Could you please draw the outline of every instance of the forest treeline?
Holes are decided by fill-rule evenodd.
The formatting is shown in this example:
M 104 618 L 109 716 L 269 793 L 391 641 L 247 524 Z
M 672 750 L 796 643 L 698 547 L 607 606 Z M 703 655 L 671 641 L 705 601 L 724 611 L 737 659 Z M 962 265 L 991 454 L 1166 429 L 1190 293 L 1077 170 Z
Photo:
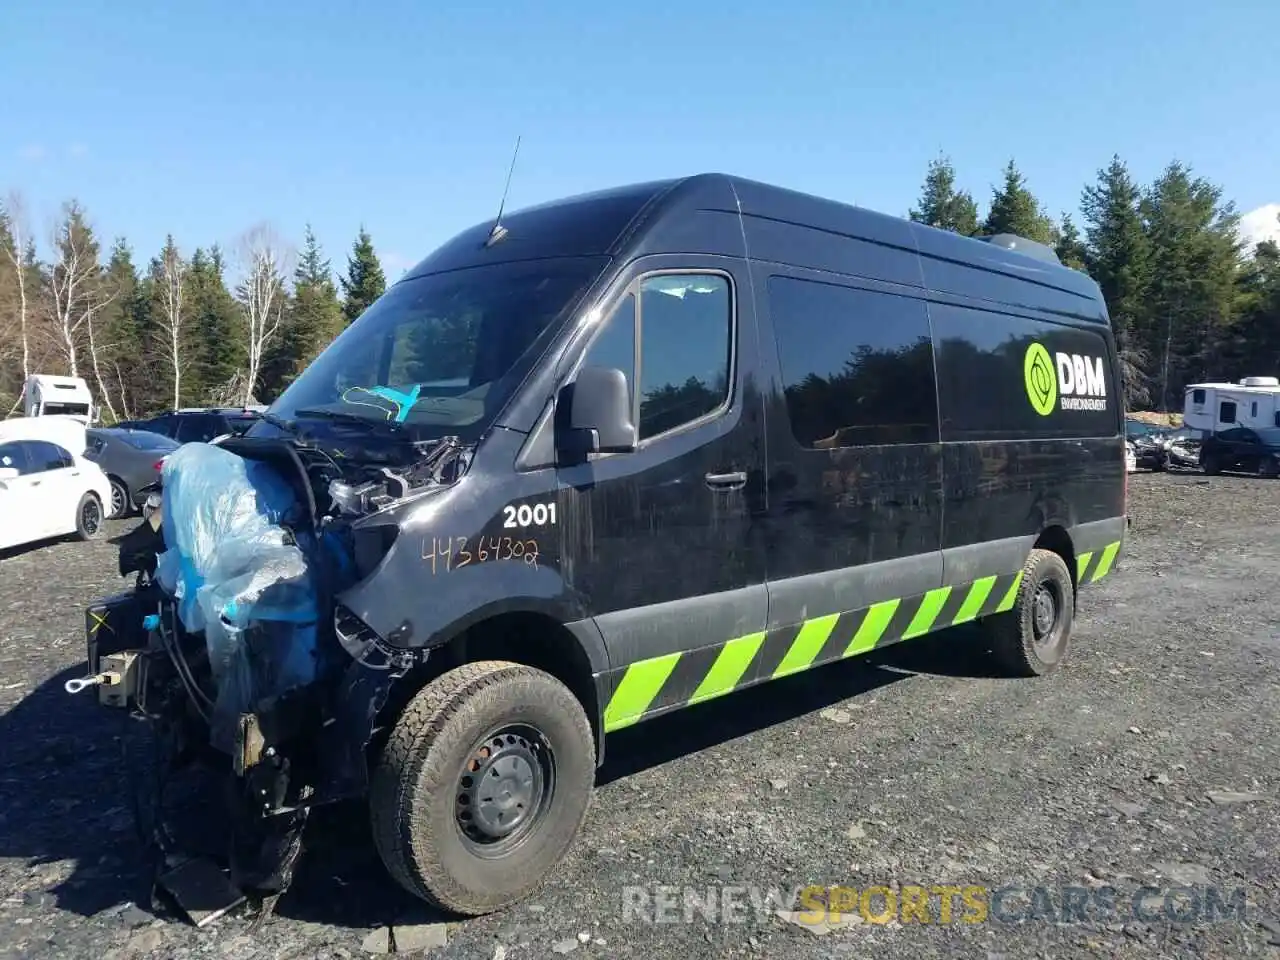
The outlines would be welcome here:
M 387 281 L 368 232 L 361 228 L 338 275 L 309 226 L 296 250 L 267 225 L 254 226 L 225 251 L 216 245 L 186 249 L 172 236 L 147 262 L 140 262 L 125 237 L 104 241 L 77 200 L 65 202 L 51 231 L 48 257 L 40 257 L 22 195 L 13 191 L 0 206 L 0 418 L 16 409 L 27 374 L 70 373 L 88 380 L 108 422 L 181 406 L 269 402 L 344 328 L 384 291 Z M 1138 183 L 1118 156 L 1082 189 L 1079 211 L 1053 216 L 1036 197 L 1012 160 L 982 209 L 973 194 L 960 188 L 951 159 L 941 154 L 930 163 L 911 219 L 966 235 L 1015 234 L 1053 246 L 1063 263 L 1092 275 L 1105 295 L 1120 346 L 1128 408 L 1180 409 L 1183 385 L 1201 379 L 1280 374 L 1280 249 L 1271 241 L 1248 247 L 1238 234 L 1239 214 L 1220 187 L 1174 161 L 1150 184 Z

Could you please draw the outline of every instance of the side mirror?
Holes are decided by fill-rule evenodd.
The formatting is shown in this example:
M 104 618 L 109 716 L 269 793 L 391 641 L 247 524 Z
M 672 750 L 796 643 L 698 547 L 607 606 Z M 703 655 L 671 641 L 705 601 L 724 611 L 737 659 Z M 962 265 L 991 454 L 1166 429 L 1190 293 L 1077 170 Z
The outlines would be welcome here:
M 588 453 L 625 453 L 634 451 L 637 441 L 636 430 L 631 418 L 631 398 L 626 375 L 617 368 L 584 367 L 574 381 L 562 387 L 557 399 L 555 415 L 558 452 L 573 458 L 584 458 Z
M 19 471 L 15 468 L 9 467 L 0 467 L 0 482 L 2 482 L 18 478 L 20 475 Z

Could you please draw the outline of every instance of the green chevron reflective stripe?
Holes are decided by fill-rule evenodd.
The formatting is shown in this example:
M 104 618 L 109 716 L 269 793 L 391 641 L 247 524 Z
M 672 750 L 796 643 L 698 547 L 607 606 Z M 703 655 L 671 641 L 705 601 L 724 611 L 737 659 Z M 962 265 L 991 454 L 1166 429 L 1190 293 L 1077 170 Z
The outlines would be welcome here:
M 1097 567 L 1091 578 L 1091 582 L 1095 582 L 1107 575 L 1111 568 L 1122 544 L 1118 541 L 1110 544 L 1105 548 L 1098 563 Z
M 866 653 L 883 646 L 1014 609 L 1024 575 L 1020 573 L 981 577 L 971 582 L 938 587 L 914 597 L 886 599 L 859 610 L 828 614 L 693 650 L 671 653 L 625 666 L 604 712 L 605 732 L 621 729 L 648 717 L 721 696 L 767 680 L 781 678 L 837 660 Z M 1110 573 L 1123 543 L 1118 541 L 1077 556 L 1078 583 L 1095 582 Z
M 952 622 L 956 624 L 967 622 L 976 619 L 998 579 L 995 575 L 976 580 L 970 587 L 964 601 Z
M 910 639 L 923 635 L 934 628 L 934 623 L 942 609 L 953 588 L 950 585 L 928 591 L 921 600 L 918 608 L 910 624 L 904 633 L 902 639 Z
M 1006 612 L 1010 610 L 1014 607 L 1023 576 L 1023 572 L 1019 571 L 1014 578 L 1005 595 L 997 607 L 995 612 Z
M 839 613 L 809 620 L 804 623 L 783 660 L 773 674 L 773 678 L 780 678 L 809 668 L 821 650 L 840 617 Z
M 1077 560 L 1077 583 L 1085 582 L 1085 575 L 1093 555 L 1092 550 L 1078 555 Z
M 605 730 L 616 730 L 636 722 L 650 706 L 683 654 L 677 652 L 655 658 L 634 663 L 628 667 L 609 703 L 605 716 Z
M 898 598 L 878 603 L 869 608 L 853 639 L 844 653 L 844 657 L 868 652 L 876 646 L 884 635 L 901 602 Z
M 690 699 L 689 704 L 701 702 L 731 692 L 744 675 L 766 637 L 764 631 L 756 634 L 733 639 L 726 643 L 710 669 Z

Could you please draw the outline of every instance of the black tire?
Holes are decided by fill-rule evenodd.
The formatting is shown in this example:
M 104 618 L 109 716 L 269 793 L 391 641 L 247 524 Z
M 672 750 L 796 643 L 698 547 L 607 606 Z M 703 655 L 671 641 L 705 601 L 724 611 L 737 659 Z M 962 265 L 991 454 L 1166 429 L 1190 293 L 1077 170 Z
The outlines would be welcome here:
M 475 916 L 507 908 L 536 892 L 573 845 L 587 812 L 595 779 L 595 742 L 587 715 L 571 691 L 551 675 L 524 665 L 500 660 L 469 663 L 443 674 L 418 692 L 402 712 L 372 773 L 369 804 L 375 845 L 392 878 L 413 895 L 454 913 Z M 486 810 L 489 821 L 505 816 L 497 804 L 485 806 L 476 772 L 499 778 L 495 763 L 523 765 L 522 770 L 498 780 L 512 790 L 499 802 L 514 803 L 521 792 L 513 777 L 527 773 L 533 785 L 524 805 L 506 813 L 525 818 L 504 841 L 485 846 L 464 835 L 464 819 L 471 811 Z M 485 820 L 478 814 L 469 817 L 472 831 Z M 552 787 L 539 800 L 538 783 Z
M 120 479 L 113 476 L 110 478 L 111 488 L 111 507 L 108 513 L 108 519 L 114 519 L 126 518 L 133 513 L 133 506 L 127 485 Z
M 1221 463 L 1216 455 L 1211 455 L 1201 457 L 1201 468 L 1204 474 L 1209 475 L 1217 475 L 1221 473 L 1222 468 Z
M 986 625 L 994 657 L 1001 666 L 1012 675 L 1026 677 L 1044 676 L 1056 670 L 1069 652 L 1075 607 L 1074 584 L 1067 565 L 1059 555 L 1049 550 L 1033 549 L 1025 565 L 1021 583 L 1012 610 L 988 619 Z M 1047 601 L 1048 609 L 1040 606 Z
M 91 492 L 83 495 L 78 504 L 76 512 L 76 538 L 82 541 L 88 541 L 96 539 L 102 535 L 105 517 L 102 504 L 98 496 Z

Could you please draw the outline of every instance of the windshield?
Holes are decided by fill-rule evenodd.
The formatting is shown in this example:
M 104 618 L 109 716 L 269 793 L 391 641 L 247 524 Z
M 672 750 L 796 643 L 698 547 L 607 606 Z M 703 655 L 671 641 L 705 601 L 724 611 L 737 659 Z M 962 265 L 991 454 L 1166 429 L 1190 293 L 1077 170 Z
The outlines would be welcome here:
M 332 418 L 404 423 L 418 439 L 455 435 L 465 440 L 476 440 L 497 416 L 561 322 L 580 300 L 607 262 L 602 258 L 568 258 L 493 264 L 403 280 L 393 286 L 311 364 L 268 410 L 274 417 L 306 420 L 309 432 Z M 271 429 L 258 423 L 250 435 Z

